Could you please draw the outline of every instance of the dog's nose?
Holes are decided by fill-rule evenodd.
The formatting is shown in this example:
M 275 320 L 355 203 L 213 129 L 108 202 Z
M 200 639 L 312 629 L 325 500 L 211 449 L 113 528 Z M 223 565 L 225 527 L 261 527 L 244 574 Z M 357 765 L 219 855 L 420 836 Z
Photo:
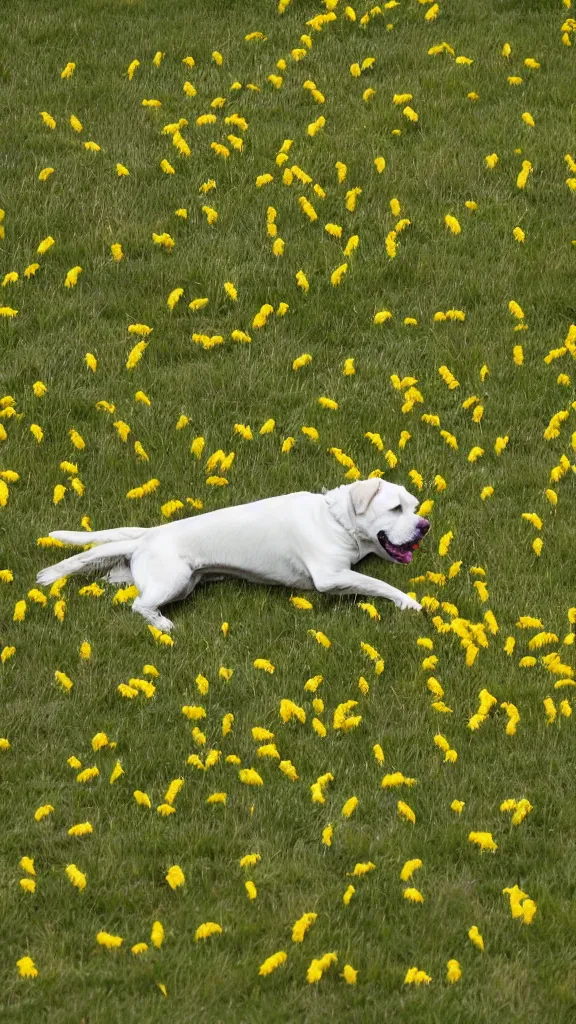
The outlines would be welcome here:
M 429 521 L 423 518 L 419 518 L 418 528 L 423 536 L 430 530 L 430 525 Z

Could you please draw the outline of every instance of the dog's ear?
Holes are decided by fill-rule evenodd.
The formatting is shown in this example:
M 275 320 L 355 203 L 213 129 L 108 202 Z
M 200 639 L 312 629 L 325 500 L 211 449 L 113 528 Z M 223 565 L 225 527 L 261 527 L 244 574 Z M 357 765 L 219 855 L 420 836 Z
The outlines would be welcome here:
M 357 515 L 364 514 L 367 510 L 369 505 L 380 489 L 380 479 L 376 477 L 358 481 L 350 485 L 350 493 L 354 510 Z

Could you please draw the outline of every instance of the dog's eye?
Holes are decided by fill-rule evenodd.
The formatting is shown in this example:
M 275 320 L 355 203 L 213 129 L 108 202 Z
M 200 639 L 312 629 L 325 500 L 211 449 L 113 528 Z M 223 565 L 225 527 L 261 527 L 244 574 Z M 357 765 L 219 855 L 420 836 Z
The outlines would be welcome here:
M 401 505 L 400 504 L 390 510 L 391 512 L 396 513 L 401 513 L 403 510 Z

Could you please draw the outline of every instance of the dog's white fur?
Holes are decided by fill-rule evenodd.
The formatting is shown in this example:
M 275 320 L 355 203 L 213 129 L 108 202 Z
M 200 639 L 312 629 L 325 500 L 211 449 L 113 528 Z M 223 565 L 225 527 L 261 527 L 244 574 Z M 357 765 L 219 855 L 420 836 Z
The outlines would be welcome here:
M 55 531 L 49 535 L 67 544 L 94 546 L 41 571 L 36 580 L 44 586 L 66 575 L 98 569 L 106 571 L 111 582 L 134 582 L 140 592 L 131 607 L 159 630 L 169 631 L 174 624 L 159 612 L 161 606 L 188 597 L 200 580 L 236 577 L 259 583 L 282 585 L 299 590 L 315 590 L 337 594 L 358 594 L 389 599 L 400 609 L 422 609 L 417 602 L 388 583 L 351 570 L 352 566 L 371 553 L 394 562 L 376 537 L 381 530 L 393 545 L 416 543 L 430 525 L 415 513 L 419 501 L 403 487 L 374 477 L 322 493 L 298 492 L 226 508 L 151 528 L 128 527 L 97 532 Z

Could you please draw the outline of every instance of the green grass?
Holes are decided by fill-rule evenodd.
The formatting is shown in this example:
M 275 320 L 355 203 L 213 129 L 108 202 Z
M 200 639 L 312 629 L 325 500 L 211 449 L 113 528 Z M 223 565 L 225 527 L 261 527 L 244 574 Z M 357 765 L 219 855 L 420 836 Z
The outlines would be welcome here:
M 516 628 L 519 615 L 536 615 L 559 639 L 535 655 L 556 651 L 573 665 L 567 611 L 573 604 L 573 472 L 558 483 L 556 508 L 543 495 L 562 452 L 571 458 L 573 411 L 553 441 L 542 437 L 551 416 L 574 402 L 570 354 L 546 365 L 545 353 L 561 346 L 574 319 L 574 202 L 564 155 L 573 151 L 573 49 L 562 44 L 560 25 L 572 13 L 559 3 L 443 2 L 437 21 L 425 22 L 426 6 L 407 0 L 361 27 L 344 18 L 344 0 L 301 63 L 288 57 L 320 6 L 295 0 L 281 18 L 272 2 L 200 4 L 105 0 L 42 6 L 22 0 L 3 12 L 3 274 L 17 269 L 21 280 L 2 289 L 0 304 L 18 309 L 18 317 L 0 320 L 0 393 L 15 397 L 17 416 L 5 418 L 0 467 L 21 474 L 0 512 L 1 568 L 11 568 L 15 581 L 0 585 L 0 647 L 17 647 L 1 668 L 2 790 L 1 1018 L 21 1024 L 116 1021 L 309 1022 L 572 1022 L 576 1011 L 574 721 L 560 712 L 575 701 L 543 664 L 521 669 L 532 631 Z M 77 595 L 86 578 L 67 581 L 65 622 L 29 600 L 25 622 L 12 622 L 15 601 L 25 598 L 37 570 L 59 556 L 34 542 L 55 528 L 76 528 L 85 514 L 95 528 L 162 522 L 160 506 L 170 499 L 200 498 L 206 510 L 287 491 L 335 486 L 345 478 L 329 447 L 350 453 L 363 476 L 377 468 L 413 489 L 409 470 L 423 474 L 422 500 L 433 499 L 432 532 L 411 567 L 364 566 L 404 589 L 450 602 L 473 624 L 491 608 L 500 628 L 469 668 L 457 635 L 438 632 L 429 613 L 402 615 L 384 601 L 374 622 L 352 600 L 312 594 L 313 612 L 295 611 L 286 590 L 229 583 L 201 588 L 192 601 L 169 610 L 176 624 L 174 647 L 157 646 L 141 618 L 112 603 L 112 586 L 98 599 Z M 506 714 L 498 706 L 477 732 L 467 728 L 483 687 L 521 712 L 516 736 L 505 736 Z M 327 192 L 322 200 L 307 186 L 284 186 L 274 158 L 287 138 L 295 140 L 289 156 Z M 279 752 L 299 770 L 297 783 L 256 755 L 255 724 L 274 731 Z M 420 636 L 431 637 L 450 715 L 432 710 Z M 227 488 L 206 486 L 205 457 L 218 448 L 237 452 Z M 158 668 L 157 695 L 126 700 L 116 690 L 150 662 Z M 513 919 L 502 889 L 517 883 L 538 905 L 532 925 Z M 391 262 L 384 249 L 394 196 L 410 220 Z M 404 415 L 392 374 L 416 376 L 425 402 Z M 412 881 L 426 897 L 421 906 L 403 900 L 399 869 L 413 856 L 424 862 Z M 327 738 L 316 736 L 306 679 L 320 673 Z M 154 327 L 137 369 L 125 370 L 134 321 Z M 344 734 L 330 728 L 335 707 L 356 698 L 360 727 Z M 193 156 L 181 159 L 161 127 L 182 117 Z M 203 704 L 206 748 L 196 748 L 182 705 Z M 518 828 L 499 809 L 502 800 L 526 796 L 534 808 Z M 311 959 L 336 950 L 339 960 L 316 986 L 305 981 Z M 134 958 L 129 947 L 148 938 L 155 919 L 166 928 L 163 947 Z M 245 136 L 244 152 L 220 160 L 209 147 L 231 132 Z M 266 207 L 274 205 L 286 254 L 275 259 L 266 230 Z M 463 569 L 444 586 L 410 583 L 411 576 L 446 570 L 457 559 Z M 306 708 L 307 724 L 282 724 L 277 710 L 284 696 Z M 329 284 L 351 234 L 361 239 L 340 287 Z M 374 861 L 348 907 L 341 901 L 356 861 Z M 204 773 L 186 765 L 189 753 L 221 749 L 222 761 Z M 400 459 L 394 472 L 363 435 L 377 430 Z M 229 753 L 261 772 L 264 787 L 242 786 Z M 413 789 L 381 790 L 382 774 L 398 770 L 419 780 Z M 57 240 L 32 280 L 21 276 L 47 234 Z M 455 452 L 419 417 L 434 412 L 459 441 Z M 311 910 L 319 916 L 300 946 L 290 941 L 293 921 Z M 186 779 L 168 819 L 156 812 L 170 781 Z M 258 331 L 250 326 L 262 303 L 291 307 Z M 470 830 L 492 831 L 499 850 L 483 854 L 467 840 Z M 327 770 L 334 775 L 323 806 L 312 803 L 309 786 Z M 35 858 L 36 893 L 22 892 L 20 857 Z M 81 786 L 67 757 L 100 768 L 99 779 Z M 126 491 L 155 476 L 162 483 L 154 495 L 129 502 Z M 59 463 L 76 461 L 86 494 L 78 499 Z M 215 96 L 228 97 L 215 125 L 195 127 Z M 261 961 L 281 949 L 289 961 L 268 977 L 257 976 Z M 414 126 L 390 100 L 409 91 L 420 121 Z M 193 331 L 226 336 L 225 345 L 205 351 L 190 340 Z M 404 986 L 405 972 L 415 964 L 433 977 L 427 987 Z M 469 569 L 484 567 L 490 600 L 481 605 Z M 196 944 L 194 931 L 204 921 L 220 922 L 224 933 Z M 122 949 L 110 952 L 95 943 L 100 929 L 123 937 Z M 445 39 L 471 66 L 426 51 Z M 445 733 L 459 758 L 447 765 L 432 738 Z M 364 640 L 386 658 L 380 677 L 359 647 Z M 187 884 L 172 893 L 164 877 L 174 863 L 184 870 Z M 88 876 L 84 892 L 72 887 L 64 872 L 72 862 Z M 280 91 L 266 81 L 280 56 L 289 60 Z M 520 302 L 530 329 L 515 333 L 509 300 Z M 448 958 L 458 958 L 464 975 L 455 986 L 444 981 Z M 170 254 L 152 244 L 152 232 L 169 232 L 177 243 Z M 486 409 L 479 425 L 461 402 L 476 394 Z M 433 322 L 435 311 L 465 310 L 465 323 Z M 16 960 L 32 956 L 39 977 L 19 978 Z M 300 194 L 311 199 L 319 219 L 312 225 L 297 206 Z M 118 746 L 93 753 L 90 739 L 101 730 Z M 376 66 L 354 80 L 348 67 L 370 55 Z M 450 392 L 436 371 L 447 364 L 461 385 Z M 523 158 L 534 166 L 525 190 L 515 186 Z M 327 99 L 320 107 L 301 86 L 311 78 Z M 245 133 L 222 122 L 234 110 L 250 123 Z M 73 840 L 70 825 L 90 820 L 93 835 Z M 415 826 L 398 817 L 398 798 L 415 809 Z M 55 683 L 55 669 L 67 673 L 75 684 L 68 694 Z M 355 213 L 345 210 L 346 191 L 362 187 Z M 338 976 L 347 962 L 359 971 L 355 987 Z M 475 923 L 485 939 L 484 954 L 466 936 Z M 188 451 L 195 435 L 207 438 L 200 461 Z M 548 725 L 542 701 L 554 698 L 559 717 Z M 187 302 L 205 295 L 211 301 L 203 312 L 190 313 Z M 322 113 L 327 126 L 311 139 L 305 128 Z M 332 639 L 327 651 L 307 634 L 312 626 Z M 125 445 L 111 424 L 118 418 L 132 427 Z M 387 307 L 394 315 L 386 325 L 373 326 L 374 312 Z M 172 313 L 165 300 L 176 286 L 186 292 Z M 74 289 L 62 285 L 74 265 L 84 268 Z M 262 857 L 249 872 L 237 863 L 249 851 Z M 312 364 L 295 374 L 291 361 L 307 351 Z M 275 663 L 273 676 L 252 667 L 259 656 Z M 343 226 L 341 243 L 323 231 L 330 220 Z M 457 238 L 443 224 L 448 212 L 463 225 Z M 227 792 L 227 807 L 205 804 L 212 792 Z M 152 810 L 136 806 L 134 789 L 149 793 Z M 48 802 L 56 811 L 38 824 L 33 811 Z M 360 801 L 350 820 L 340 810 L 352 794 Z M 251 345 L 228 340 L 236 327 L 249 332 Z M 252 425 L 254 441 L 233 433 L 237 422 Z M 220 214 L 211 228 L 200 210 L 205 202 Z M 439 556 L 438 539 L 454 532 L 448 556 Z M 118 758 L 126 773 L 112 786 L 107 780 Z M 81 453 L 68 440 L 73 427 L 86 439 Z M 327 822 L 335 827 L 331 849 L 320 843 Z M 321 394 L 338 400 L 334 413 L 317 405 Z M 301 435 L 302 425 L 317 426 L 318 445 Z M 120 241 L 126 258 L 114 264 L 109 246 Z M 235 282 L 239 301 L 225 299 L 223 282 Z M 498 435 L 511 438 L 500 458 L 492 450 Z M 348 164 L 347 181 L 337 184 L 335 161 Z M 295 284 L 301 268 L 311 283 L 307 296 Z M 232 733 L 222 739 L 221 719 L 234 713 Z M 57 118 L 55 132 L 41 124 L 41 109 Z M 204 698 L 194 682 L 200 672 L 211 681 Z M 69 487 L 62 503 L 51 503 L 58 482 Z M 94 408 L 100 399 L 116 404 L 114 416 Z M 124 72 L 134 57 L 142 62 L 130 83 Z M 142 441 L 150 462 L 137 460 L 133 441 Z M 254 180 L 267 171 L 276 181 L 258 190 Z M 486 450 L 474 465 L 466 457 L 473 444 Z M 83 363 L 86 351 L 99 359 L 95 375 Z M 541 535 L 520 513 L 541 515 Z M 92 643 L 92 660 L 78 658 L 83 640 Z M 204 198 L 198 187 L 212 177 L 218 186 Z M 78 64 L 71 80 L 59 76 L 70 59 Z M 375 742 L 385 749 L 383 769 L 371 753 Z M 277 422 L 273 434 L 257 434 L 269 416 Z M 228 684 L 217 677 L 222 664 L 235 670 Z M 32 422 L 45 431 L 41 445 L 28 432 Z M 513 657 L 502 650 L 509 635 L 518 638 Z M 79 136 L 67 124 L 73 113 L 85 127 Z M 298 441 L 289 455 L 279 449 L 290 434 Z M 522 367 L 511 358 L 516 343 L 525 349 Z M 245 896 L 248 877 L 258 886 L 257 900 Z M 466 802 L 460 818 L 449 807 L 455 797 Z M 142 108 L 144 97 L 163 101 L 159 110 Z M 341 374 L 348 357 L 355 358 L 355 376 Z M 500 163 L 490 172 L 483 158 L 494 151 Z M 49 387 L 42 399 L 31 390 L 37 379 Z M 197 86 L 195 99 L 183 95 L 185 79 Z M 173 177 L 160 172 L 163 157 L 176 167 Z M 539 559 L 531 547 L 537 534 L 545 541 Z M 366 697 L 357 688 L 361 673 L 371 685 Z M 388 164 L 380 176 L 372 161 L 379 154 Z M 150 396 L 149 408 L 133 398 L 138 389 Z M 527 233 L 522 245 L 511 234 L 517 224 Z M 116 177 L 117 161 L 129 167 L 130 177 Z M 257 29 L 267 41 L 244 42 Z

